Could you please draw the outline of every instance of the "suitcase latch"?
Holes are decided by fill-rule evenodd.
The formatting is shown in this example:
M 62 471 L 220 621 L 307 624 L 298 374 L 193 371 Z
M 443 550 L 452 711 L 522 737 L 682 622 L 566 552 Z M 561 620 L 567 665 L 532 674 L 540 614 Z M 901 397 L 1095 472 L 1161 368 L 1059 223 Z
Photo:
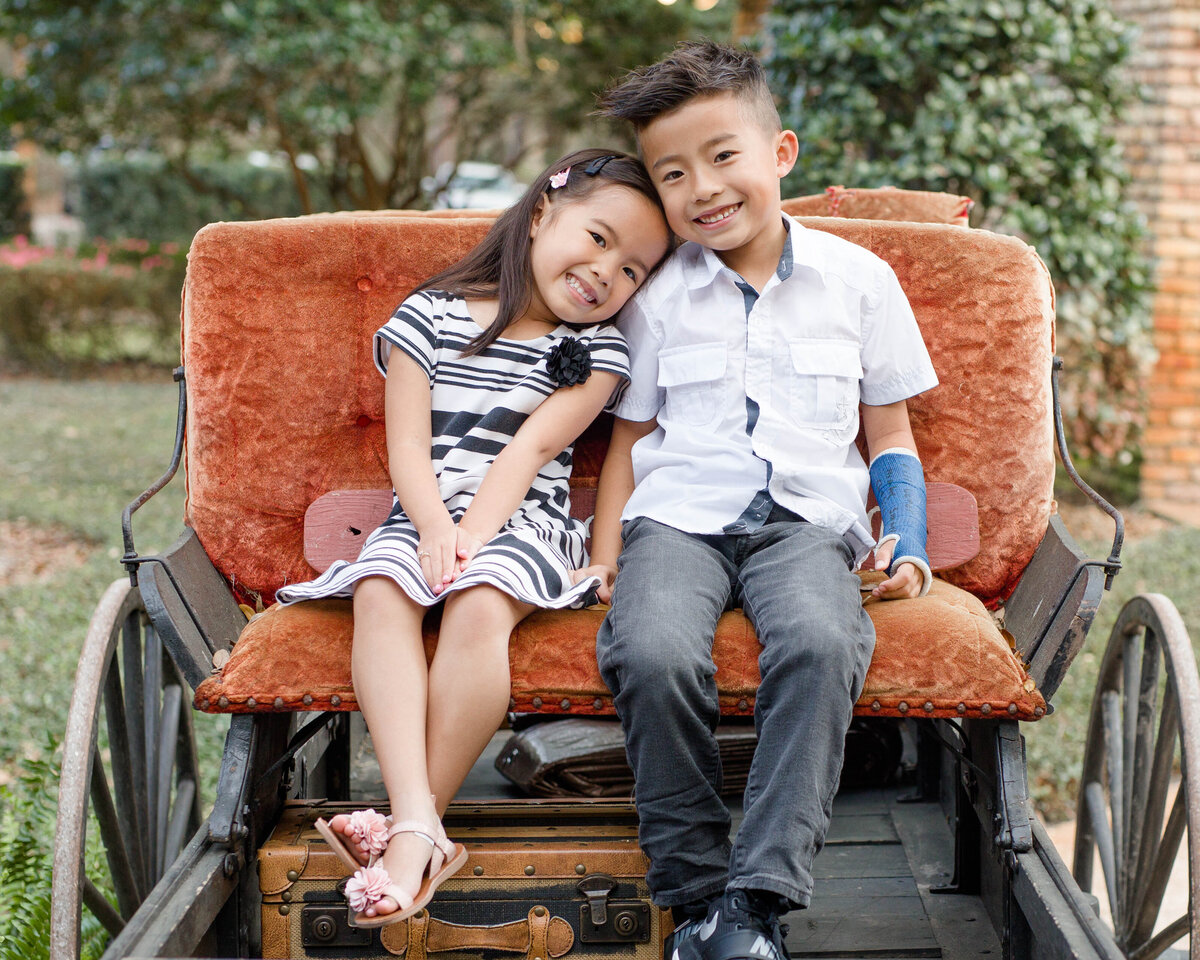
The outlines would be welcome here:
M 586 898 L 592 923 L 596 926 L 604 926 L 607 922 L 607 903 L 608 897 L 617 886 L 617 882 L 612 876 L 600 873 L 588 875 L 577 883 L 577 889 Z

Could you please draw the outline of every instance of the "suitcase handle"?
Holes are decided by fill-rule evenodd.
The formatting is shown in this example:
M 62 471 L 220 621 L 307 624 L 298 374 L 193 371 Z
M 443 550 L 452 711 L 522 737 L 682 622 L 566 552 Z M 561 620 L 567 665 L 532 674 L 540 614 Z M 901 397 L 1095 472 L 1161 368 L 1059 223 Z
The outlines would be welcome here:
M 456 924 L 431 917 L 427 910 L 422 910 L 404 922 L 388 925 L 381 929 L 381 943 L 389 953 L 411 960 L 426 960 L 427 954 L 468 949 L 485 949 L 522 954 L 529 960 L 544 960 L 561 957 L 570 951 L 574 943 L 574 932 L 569 922 L 561 917 L 552 916 L 546 906 L 534 905 L 523 920 L 497 925 L 472 925 Z

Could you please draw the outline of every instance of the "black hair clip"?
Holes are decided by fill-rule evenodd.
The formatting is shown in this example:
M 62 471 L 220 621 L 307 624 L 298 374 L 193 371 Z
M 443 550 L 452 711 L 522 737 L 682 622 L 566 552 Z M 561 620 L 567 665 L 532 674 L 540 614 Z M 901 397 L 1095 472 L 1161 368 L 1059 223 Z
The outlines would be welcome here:
M 605 155 L 592 160 L 585 168 L 585 173 L 591 176 L 597 175 L 608 162 L 615 159 L 619 159 L 619 155 Z

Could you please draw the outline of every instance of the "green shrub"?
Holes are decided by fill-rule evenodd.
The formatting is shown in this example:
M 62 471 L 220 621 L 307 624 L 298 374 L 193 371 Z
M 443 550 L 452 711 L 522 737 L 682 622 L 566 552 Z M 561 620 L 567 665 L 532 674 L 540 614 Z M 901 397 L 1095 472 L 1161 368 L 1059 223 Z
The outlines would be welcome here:
M 76 212 L 84 222 L 86 237 L 138 236 L 154 241 L 189 241 L 197 230 L 209 222 L 299 215 L 302 211 L 290 173 L 278 167 L 257 167 L 245 161 L 210 162 L 197 165 L 191 173 L 198 182 L 191 182 L 159 156 L 109 157 L 82 163 L 73 171 L 71 193 Z M 330 209 L 316 183 L 309 183 L 317 209 Z
M 24 190 L 25 164 L 14 155 L 0 154 L 0 240 L 20 235 L 27 235 L 30 231 L 30 212 Z
M 40 960 L 49 956 L 49 945 L 53 843 L 59 775 L 54 738 L 48 735 L 44 747 L 44 759 L 23 759 L 21 775 L 14 784 L 0 786 L 0 960 Z M 82 911 L 80 960 L 93 960 L 102 954 L 108 941 L 107 933 L 86 907 Z M 85 857 L 88 876 L 99 881 L 102 891 L 111 898 L 101 847 L 97 840 L 98 831 L 94 822 L 90 825 L 88 849 Z
M 142 239 L 99 244 L 73 251 L 34 247 L 19 239 L 11 245 L 0 246 L 0 358 L 6 365 L 23 369 L 62 372 L 89 366 L 122 363 L 176 364 L 179 356 L 178 339 L 180 299 L 186 260 L 177 244 L 165 244 L 156 249 Z
M 1130 54 L 1131 30 L 1114 18 L 1104 0 L 1059 3 L 1048 0 L 950 0 L 900 5 L 886 0 L 776 0 L 769 18 L 767 66 L 773 89 L 784 93 L 783 121 L 800 135 L 800 157 L 785 190 L 796 196 L 834 184 L 869 187 L 885 185 L 965 194 L 977 200 L 972 224 L 1025 238 L 1048 264 L 1058 295 L 1058 353 L 1065 358 L 1064 412 L 1074 447 L 1081 455 L 1132 463 L 1144 404 L 1140 390 L 1152 353 L 1148 333 L 1149 267 L 1143 251 L 1144 226 L 1125 194 L 1129 179 L 1113 132 L 1131 92 L 1120 68 Z

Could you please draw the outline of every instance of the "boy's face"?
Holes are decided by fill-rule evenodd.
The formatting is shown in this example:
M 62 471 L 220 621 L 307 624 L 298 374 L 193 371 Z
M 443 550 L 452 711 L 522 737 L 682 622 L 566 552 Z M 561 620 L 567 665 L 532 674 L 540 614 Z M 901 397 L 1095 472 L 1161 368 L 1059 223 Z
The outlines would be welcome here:
M 720 253 L 727 261 L 749 251 L 760 236 L 773 236 L 775 227 L 781 228 L 779 180 L 788 173 L 796 160 L 798 145 L 793 131 L 771 131 L 751 116 L 751 109 L 730 92 L 695 99 L 649 123 L 639 134 L 639 142 L 645 164 L 661 196 L 671 228 L 683 240 L 693 240 Z

